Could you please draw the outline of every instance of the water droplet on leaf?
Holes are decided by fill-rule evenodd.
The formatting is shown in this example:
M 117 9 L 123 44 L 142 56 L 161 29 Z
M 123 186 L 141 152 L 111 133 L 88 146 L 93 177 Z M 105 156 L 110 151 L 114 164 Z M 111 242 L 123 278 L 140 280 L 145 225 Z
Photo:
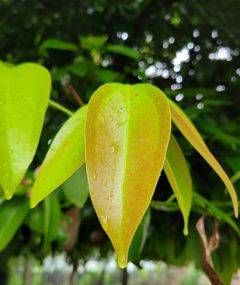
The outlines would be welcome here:
M 102 225 L 105 231 L 109 230 L 108 229 L 108 217 L 106 216 L 102 216 L 100 217 L 102 221 Z

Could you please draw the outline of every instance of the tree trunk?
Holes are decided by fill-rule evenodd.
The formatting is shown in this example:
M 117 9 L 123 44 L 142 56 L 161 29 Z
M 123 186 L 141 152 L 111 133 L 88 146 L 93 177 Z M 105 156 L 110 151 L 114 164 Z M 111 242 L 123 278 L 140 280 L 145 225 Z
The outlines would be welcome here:
M 69 281 L 69 285 L 74 285 L 74 278 L 75 274 L 75 270 L 74 267 L 70 275 Z
M 102 271 L 99 279 L 97 285 L 104 285 L 104 279 L 105 273 L 105 269 L 104 267 Z
M 24 262 L 23 277 L 23 283 L 21 284 L 26 285 L 31 285 L 31 266 L 29 257 L 26 256 Z

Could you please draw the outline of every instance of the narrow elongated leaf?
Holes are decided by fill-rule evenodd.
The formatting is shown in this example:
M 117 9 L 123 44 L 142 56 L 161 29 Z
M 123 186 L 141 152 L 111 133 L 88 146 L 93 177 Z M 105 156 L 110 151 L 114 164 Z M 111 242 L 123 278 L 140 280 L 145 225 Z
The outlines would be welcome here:
M 231 180 L 233 184 L 240 180 L 240 171 L 238 171 L 238 172 L 234 174 L 231 178 Z
M 19 200 L 18 198 L 11 201 L 9 201 L 3 202 L 0 206 L 0 251 L 4 249 L 11 240 L 18 229 L 21 225 L 29 210 L 29 204 L 28 200 L 20 198 Z
M 90 100 L 86 126 L 86 162 L 90 196 L 99 219 L 104 229 L 110 238 L 117 253 L 119 266 L 124 268 L 127 263 L 128 252 L 130 244 L 140 222 L 149 205 L 164 163 L 171 130 L 171 122 L 169 105 L 165 95 L 157 88 L 147 84 L 127 85 L 112 83 L 103 85 L 93 95 Z
M 238 200 L 236 192 L 229 178 L 221 166 L 212 154 L 205 143 L 195 127 L 188 117 L 185 114 L 175 103 L 169 100 L 171 107 L 172 118 L 174 123 L 184 136 L 200 154 L 208 163 L 223 181 L 229 193 L 232 200 L 234 211 L 236 218 L 238 215 Z
M 109 45 L 111 44 L 107 45 L 107 51 L 108 51 L 119 54 L 126 56 L 133 59 L 137 61 L 140 60 L 141 56 L 141 55 L 138 51 L 131 48 L 127 46 L 121 45 Z
M 237 224 L 233 218 L 225 211 L 218 207 L 214 201 L 211 201 L 211 202 L 206 199 L 199 194 L 198 193 L 194 193 L 193 200 L 195 205 L 199 206 L 204 209 L 211 215 L 214 217 L 216 217 L 219 221 L 223 221 L 231 226 L 236 232 L 240 237 L 240 230 Z
M 89 195 L 88 182 L 86 173 L 86 169 L 85 165 L 83 165 L 66 181 L 64 183 L 62 186 L 64 193 L 69 200 L 75 205 L 79 207 L 83 207 Z
M 23 178 L 25 173 L 33 158 L 38 144 L 50 93 L 51 83 L 50 75 L 48 71 L 40 65 L 28 63 L 14 67 L 0 62 L 0 151 L 0 185 L 4 192 L 7 199 L 11 198 L 17 187 Z
M 77 45 L 76 45 L 72 43 L 63 41 L 59 39 L 54 38 L 50 38 L 46 40 L 41 44 L 41 45 L 39 49 L 40 53 L 46 50 L 53 49 L 60 50 L 73 51 L 77 51 L 78 49 Z
M 167 176 L 169 182 L 175 194 L 181 211 L 184 219 L 184 234 L 187 235 L 188 233 L 188 222 L 192 201 L 192 183 L 191 176 L 189 172 L 188 166 L 183 153 L 178 143 L 172 134 L 169 144 L 166 158 L 164 166 L 164 170 Z
M 87 106 L 84 106 L 77 111 L 72 117 L 70 117 L 57 134 L 53 141 L 47 154 L 40 169 L 39 173 L 33 186 L 31 197 L 31 207 L 34 207 L 65 181 L 84 163 L 84 132 L 87 110 Z

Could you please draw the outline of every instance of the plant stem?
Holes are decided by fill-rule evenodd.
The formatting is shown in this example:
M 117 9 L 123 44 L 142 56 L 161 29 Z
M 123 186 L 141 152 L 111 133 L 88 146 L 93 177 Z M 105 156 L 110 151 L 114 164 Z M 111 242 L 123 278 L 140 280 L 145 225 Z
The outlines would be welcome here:
M 68 83 L 67 82 L 66 86 L 69 91 L 75 99 L 76 101 L 81 107 L 85 105 L 81 97 L 74 87 L 73 86 L 72 84 Z
M 56 102 L 50 99 L 49 100 L 49 106 L 50 106 L 70 116 L 73 115 L 73 112 L 63 106 Z

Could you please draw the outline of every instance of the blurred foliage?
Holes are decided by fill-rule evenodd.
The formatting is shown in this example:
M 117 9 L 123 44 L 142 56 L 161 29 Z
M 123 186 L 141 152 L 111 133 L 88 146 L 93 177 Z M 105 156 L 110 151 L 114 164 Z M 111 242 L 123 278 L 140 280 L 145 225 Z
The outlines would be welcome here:
M 52 98 L 72 110 L 79 108 L 69 84 L 76 90 L 86 104 L 93 91 L 103 83 L 114 81 L 129 83 L 150 82 L 164 90 L 169 97 L 174 98 L 187 113 L 201 132 L 207 144 L 231 177 L 240 170 L 240 95 L 240 44 L 239 19 L 240 2 L 236 0 L 203 1 L 159 0 L 110 1 L 102 0 L 81 1 L 53 0 L 0 0 L 0 56 L 1 60 L 17 63 L 28 61 L 40 62 L 51 70 L 53 81 Z M 163 260 L 169 263 L 180 265 L 193 258 L 200 267 L 199 240 L 194 225 L 202 213 L 209 217 L 215 216 L 220 222 L 220 247 L 214 256 L 214 261 L 226 284 L 230 281 L 232 273 L 240 266 L 239 221 L 234 219 L 229 199 L 222 183 L 210 168 L 176 131 L 177 137 L 189 162 L 195 190 L 198 194 L 194 196 L 192 213 L 190 219 L 190 232 L 187 238 L 182 235 L 183 222 L 176 202 L 166 200 L 173 194 L 163 173 L 160 179 L 152 202 L 151 223 L 145 228 L 145 245 L 140 256 L 146 259 Z M 76 217 L 66 213 L 74 205 L 71 197 L 60 188 L 35 209 L 29 212 L 23 224 L 8 247 L 2 253 L 0 263 L 4 262 L 7 256 L 24 254 L 33 255 L 41 261 L 47 254 L 65 250 L 65 242 L 69 237 L 64 229 L 63 221 L 69 225 L 76 223 Z M 68 252 L 69 261 L 76 267 L 79 260 L 87 260 L 91 257 L 99 258 L 111 254 L 111 246 L 97 219 L 90 202 L 88 200 L 80 212 L 80 221 L 77 229 L 78 235 L 73 249 Z M 53 137 L 66 119 L 66 115 L 53 109 L 48 109 L 45 124 L 36 156 L 29 172 L 30 180 L 34 178 L 33 172 L 41 163 Z M 23 195 L 31 186 L 30 182 L 24 189 L 19 189 L 19 194 Z M 235 186 L 240 190 L 240 182 L 236 179 Z

